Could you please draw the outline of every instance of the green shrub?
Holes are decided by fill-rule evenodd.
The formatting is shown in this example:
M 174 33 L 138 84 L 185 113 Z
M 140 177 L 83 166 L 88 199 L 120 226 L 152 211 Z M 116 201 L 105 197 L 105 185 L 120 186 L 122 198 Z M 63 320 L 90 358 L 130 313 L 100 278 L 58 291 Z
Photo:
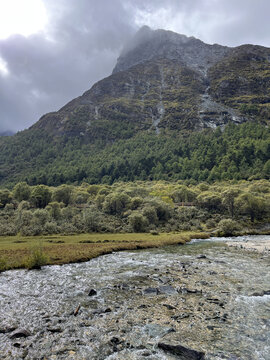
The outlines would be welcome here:
M 123 213 L 124 211 L 128 209 L 130 202 L 130 197 L 127 195 L 123 193 L 112 193 L 108 195 L 107 195 L 105 199 L 105 201 L 103 205 L 103 211 L 106 213 L 114 215 Z
M 42 247 L 41 244 L 39 244 L 31 249 L 29 257 L 26 262 L 26 267 L 29 269 L 42 269 L 40 268 L 48 263 L 48 257 L 44 252 Z
M 42 234 L 43 228 L 39 225 L 35 224 L 31 224 L 27 226 L 23 226 L 18 230 L 20 230 L 20 234 L 23 236 L 36 236 Z
M 70 202 L 71 200 L 72 188 L 73 190 L 72 186 L 64 184 L 55 189 L 52 196 L 54 202 L 62 202 L 67 206 Z
M 6 268 L 8 268 L 6 259 L 4 257 L 0 257 L 0 272 L 2 272 L 6 270 L 8 269 Z
M 24 200 L 26 201 L 30 199 L 31 191 L 31 189 L 29 185 L 25 182 L 21 182 L 17 184 L 16 184 L 14 188 L 13 189 L 14 198 L 20 202 Z
M 51 191 L 49 187 L 44 185 L 38 185 L 34 187 L 31 193 L 31 201 L 34 206 L 38 208 L 44 208 L 47 206 L 51 199 Z
M 130 207 L 132 210 L 135 210 L 141 206 L 143 202 L 143 199 L 140 197 L 136 197 L 132 198 L 131 202 Z
M 48 211 L 48 212 L 53 219 L 58 220 L 61 218 L 61 208 L 60 203 L 56 202 L 50 202 L 46 207 L 46 209 L 44 210 Z
M 50 221 L 52 222 L 46 222 L 43 228 L 43 233 L 46 234 L 55 234 L 59 233 L 60 230 L 59 227 L 56 222 Z
M 220 235 L 229 236 L 234 235 L 242 229 L 241 225 L 237 222 L 231 219 L 223 219 L 219 222 L 218 227 L 218 231 Z
M 157 212 L 154 206 L 147 205 L 143 208 L 142 213 L 148 220 L 150 224 L 154 224 L 157 225 L 158 223 L 158 219 Z
M 48 211 L 44 209 L 38 209 L 34 211 L 33 214 L 32 224 L 43 227 L 48 220 L 49 222 L 50 215 Z
M 131 227 L 134 232 L 145 232 L 149 223 L 147 219 L 147 218 L 137 211 L 134 211 L 128 218 L 129 223 Z
M 77 229 L 73 224 L 69 223 L 64 223 L 59 227 L 60 233 L 63 233 L 65 235 L 70 235 L 78 233 L 78 230 Z
M 13 236 L 17 234 L 17 229 L 14 223 L 5 222 L 0 224 L 0 236 Z
M 102 225 L 102 213 L 98 210 L 96 206 L 93 205 L 88 208 L 84 210 L 82 215 L 83 217 L 84 228 L 86 232 L 96 232 L 101 231 Z

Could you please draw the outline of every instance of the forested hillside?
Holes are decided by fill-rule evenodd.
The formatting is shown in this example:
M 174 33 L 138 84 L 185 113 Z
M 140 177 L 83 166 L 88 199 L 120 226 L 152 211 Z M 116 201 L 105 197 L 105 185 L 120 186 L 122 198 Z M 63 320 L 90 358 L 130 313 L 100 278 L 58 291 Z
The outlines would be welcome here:
M 219 129 L 205 131 L 184 136 L 178 133 L 170 132 L 158 135 L 150 132 L 145 132 L 126 140 L 119 140 L 110 144 L 99 141 L 88 144 L 77 138 L 54 139 L 40 131 L 21 133 L 9 139 L 2 138 L 1 152 L 0 175 L 2 185 L 11 186 L 20 181 L 25 181 L 31 185 L 44 184 L 55 186 L 65 183 L 80 183 L 84 180 L 90 183 L 102 183 L 111 184 L 116 181 L 153 180 L 184 180 L 188 182 L 209 181 L 236 179 L 270 179 L 270 128 L 254 123 L 246 123 L 241 125 L 229 124 L 223 132 Z M 24 152 L 20 151 L 23 143 Z

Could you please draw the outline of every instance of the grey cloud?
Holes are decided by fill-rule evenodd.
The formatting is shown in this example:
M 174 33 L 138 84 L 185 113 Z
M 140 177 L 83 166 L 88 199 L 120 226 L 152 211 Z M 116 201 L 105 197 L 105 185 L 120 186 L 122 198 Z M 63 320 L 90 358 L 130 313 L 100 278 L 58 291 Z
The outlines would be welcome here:
M 206 42 L 215 42 L 231 46 L 235 46 L 244 43 L 254 43 L 270 46 L 270 25 L 268 18 L 270 7 L 268 0 L 166 0 L 56 0 L 43 1 L 48 11 L 49 23 L 45 33 L 40 33 L 26 38 L 22 36 L 13 36 L 5 40 L 0 40 L 0 57 L 8 64 L 9 76 L 0 76 L 0 132 L 6 130 L 20 130 L 31 125 L 44 113 L 56 110 L 64 105 L 68 101 L 90 88 L 95 82 L 110 74 L 123 46 L 138 28 L 138 19 L 148 19 L 149 25 L 155 28 L 159 27 L 198 37 Z M 159 13 L 162 8 L 165 12 L 165 18 L 159 19 Z
M 0 56 L 8 64 L 9 76 L 0 76 L 0 132 L 8 129 L 13 130 L 20 130 L 31 125 L 44 113 L 56 110 L 70 100 L 90 88 L 93 83 L 110 74 L 122 47 L 126 41 L 135 31 L 136 27 L 134 23 L 129 23 L 129 17 L 121 1 L 108 2 L 104 0 L 99 2 L 83 0 L 71 1 L 63 1 L 57 2 L 57 9 L 51 0 L 47 0 L 46 5 L 51 15 L 50 26 L 46 34 L 33 35 L 29 37 L 13 36 L 5 40 L 0 40 Z

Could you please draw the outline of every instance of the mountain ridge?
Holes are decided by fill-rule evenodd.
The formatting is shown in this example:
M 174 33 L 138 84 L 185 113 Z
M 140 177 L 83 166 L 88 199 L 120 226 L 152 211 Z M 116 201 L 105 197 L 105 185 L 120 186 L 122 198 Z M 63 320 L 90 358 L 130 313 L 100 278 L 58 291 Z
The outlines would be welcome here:
M 180 179 L 190 177 L 203 180 L 222 179 L 226 168 L 231 168 L 229 178 L 237 178 L 237 172 L 241 173 L 241 177 L 260 176 L 268 176 L 268 165 L 264 168 L 270 156 L 270 149 L 267 145 L 268 131 L 264 127 L 270 123 L 270 48 L 253 45 L 244 45 L 234 48 L 206 44 L 199 40 L 163 30 L 152 30 L 145 28 L 141 31 L 147 33 L 146 40 L 144 34 L 135 36 L 135 43 L 124 49 L 112 74 L 98 82 L 80 96 L 70 101 L 58 111 L 43 115 L 34 125 L 10 138 L 0 139 L 0 182 L 4 183 L 12 179 L 27 179 L 31 184 L 40 183 L 57 184 L 87 179 L 92 182 L 153 178 L 168 178 Z M 236 160 L 232 154 L 236 151 L 243 156 L 248 136 L 252 139 L 249 160 L 244 157 L 244 164 L 238 156 Z M 232 124 L 245 124 L 252 124 L 234 131 L 236 138 L 230 139 L 231 129 L 222 138 L 222 131 Z M 150 151 L 147 142 L 157 148 L 157 154 L 152 154 L 150 160 L 143 166 L 144 159 Z M 206 150 L 205 161 L 190 143 L 194 141 L 204 154 L 202 142 Z M 173 162 L 163 153 L 162 146 L 174 147 L 171 156 Z M 208 147 L 207 141 L 213 142 L 214 146 L 219 154 L 215 156 Z M 119 148 L 126 154 L 126 160 L 119 160 Z M 217 136 L 223 144 L 222 151 L 215 142 Z M 185 143 L 185 150 L 180 150 L 177 141 Z M 144 138 L 146 143 L 142 151 L 140 138 Z M 147 152 L 134 157 L 132 151 Z M 185 168 L 190 161 L 195 171 Z M 131 63 L 133 51 L 138 53 Z M 237 136 L 244 140 L 237 145 Z M 207 160 L 210 152 L 212 161 Z M 202 135 L 193 135 L 202 131 Z M 113 160 L 113 153 L 118 160 Z M 196 162 L 195 155 L 200 159 Z M 27 174 L 31 173 L 31 180 Z
M 85 137 L 85 141 L 91 141 L 95 138 L 112 141 L 118 138 L 134 136 L 134 132 L 155 129 L 157 134 L 164 129 L 172 129 L 182 131 L 191 131 L 209 128 L 223 127 L 230 121 L 239 123 L 260 118 L 264 121 L 268 121 L 270 117 L 270 107 L 266 97 L 270 97 L 270 90 L 268 86 L 270 77 L 270 49 L 253 45 L 243 45 L 234 49 L 216 44 L 212 45 L 205 44 L 201 40 L 163 30 L 154 30 L 144 27 L 135 36 L 133 44 L 123 50 L 111 75 L 95 84 L 81 96 L 69 102 L 57 112 L 46 114 L 33 127 L 43 128 L 55 136 L 72 135 Z M 259 67 L 254 79 L 247 68 L 248 77 L 244 74 L 239 81 L 237 65 L 233 61 L 242 57 L 245 61 L 246 68 Z M 228 96 L 238 87 L 238 95 L 245 96 L 233 102 Z M 221 66 L 226 69 L 227 63 L 233 64 L 226 74 L 229 79 L 225 79 Z M 114 130 L 118 128 L 121 122 L 121 130 L 118 137 Z M 265 87 L 261 84 L 261 74 L 266 75 L 264 79 Z M 254 89 L 260 94 L 253 95 Z
M 232 49 L 228 47 L 216 44 L 210 45 L 194 37 L 190 37 L 170 31 L 160 29 L 156 30 L 152 30 L 148 27 L 144 26 L 136 34 L 130 46 L 126 46 L 123 50 L 112 73 L 126 70 L 132 66 L 155 58 L 165 58 L 171 60 L 176 60 L 180 63 L 204 74 L 206 74 L 206 70 Z

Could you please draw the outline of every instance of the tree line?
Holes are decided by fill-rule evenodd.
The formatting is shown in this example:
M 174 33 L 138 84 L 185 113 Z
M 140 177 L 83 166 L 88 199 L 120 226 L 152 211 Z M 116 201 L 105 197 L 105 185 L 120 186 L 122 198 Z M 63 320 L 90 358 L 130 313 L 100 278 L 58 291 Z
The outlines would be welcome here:
M 25 182 L 19 182 L 12 189 L 0 188 L 0 236 L 19 235 L 32 236 L 44 234 L 70 234 L 96 232 L 176 232 L 186 230 L 216 230 L 226 235 L 237 233 L 247 227 L 269 222 L 270 214 L 270 180 L 236 181 L 237 180 L 223 182 L 191 184 L 181 180 L 176 182 L 158 181 L 118 182 L 111 185 L 105 184 L 91 184 L 84 182 L 78 186 L 66 184 L 55 187 L 50 187 L 44 184 L 31 186 Z
M 58 186 L 62 184 L 73 184 L 78 185 L 84 182 L 92 184 L 111 184 L 121 181 L 175 181 L 184 180 L 191 185 L 204 181 L 212 183 L 216 181 L 270 179 L 270 129 L 256 122 L 248 122 L 240 125 L 228 124 L 223 132 L 219 127 L 214 131 L 207 129 L 201 132 L 182 134 L 178 132 L 163 130 L 160 135 L 150 132 L 142 132 L 128 139 L 121 139 L 110 143 L 99 140 L 88 144 L 84 138 L 53 138 L 39 130 L 23 132 L 9 139 L 0 139 L 0 183 L 10 188 L 14 186 L 16 182 L 24 181 L 31 185 L 43 184 L 50 186 Z

